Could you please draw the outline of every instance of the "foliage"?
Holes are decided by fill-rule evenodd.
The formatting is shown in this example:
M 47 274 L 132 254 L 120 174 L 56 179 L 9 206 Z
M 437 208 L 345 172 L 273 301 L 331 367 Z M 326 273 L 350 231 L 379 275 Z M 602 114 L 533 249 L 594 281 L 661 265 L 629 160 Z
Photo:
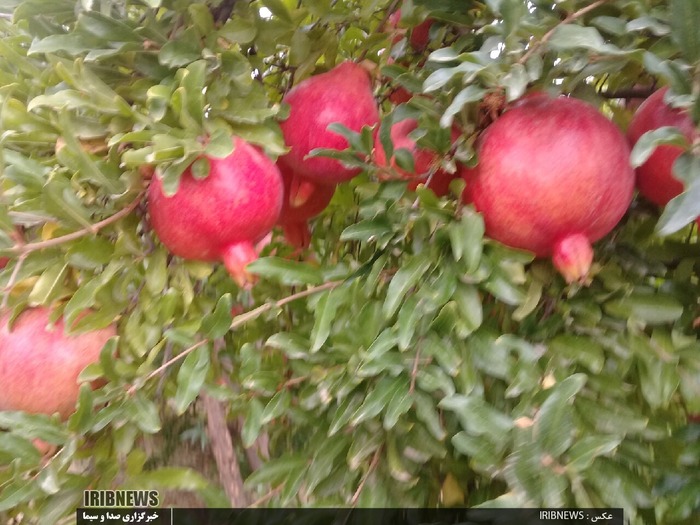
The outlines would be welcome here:
M 482 217 L 459 201 L 463 183 L 455 180 L 448 196 L 440 198 L 422 186 L 412 193 L 403 182 L 377 182 L 371 160 L 371 133 L 352 135 L 351 151 L 333 154 L 365 166 L 362 175 L 338 188 L 329 208 L 315 222 L 311 248 L 301 259 L 276 234 L 252 269 L 261 279 L 251 291 L 238 289 L 220 265 L 181 260 L 168 254 L 149 229 L 141 194 L 153 167 L 173 192 L 183 171 L 203 152 L 225 156 L 233 133 L 259 145 L 273 158 L 286 150 L 277 122 L 286 115 L 280 98 L 290 86 L 345 59 L 365 59 L 377 64 L 375 87 L 385 123 L 408 116 L 419 118 L 422 143 L 444 153 L 443 168 L 454 171 L 457 162 L 475 165 L 474 141 L 498 109 L 532 88 L 564 93 L 592 102 L 624 129 L 638 100 L 623 93 L 668 83 L 674 102 L 700 121 L 700 45 L 696 26 L 698 7 L 694 0 L 524 1 L 409 0 L 402 4 L 399 32 L 386 29 L 386 18 L 399 2 L 346 0 L 183 1 L 179 0 L 4 0 L 0 2 L 0 185 L 0 254 L 12 258 L 0 275 L 0 288 L 11 288 L 7 306 L 52 305 L 71 322 L 88 307 L 94 312 L 75 323 L 74 330 L 91 330 L 118 321 L 119 333 L 82 377 L 109 379 L 98 391 L 83 387 L 76 413 L 65 423 L 50 417 L 4 412 L 0 418 L 0 522 L 17 515 L 51 525 L 70 515 L 86 488 L 147 488 L 193 490 L 209 505 L 229 504 L 219 483 L 192 469 L 175 467 L 143 446 L 152 434 L 207 444 L 200 393 L 225 402 L 230 422 L 241 421 L 236 448 L 248 493 L 270 505 L 450 506 L 461 505 L 623 506 L 634 524 L 692 524 L 700 511 L 700 428 L 689 417 L 700 412 L 700 243 L 692 219 L 700 214 L 698 144 L 692 144 L 676 168 L 687 189 L 660 214 L 638 198 L 615 231 L 597 244 L 594 274 L 588 285 L 566 285 L 549 263 L 485 239 Z M 402 31 L 433 17 L 428 49 L 416 52 Z M 60 447 L 44 459 L 30 443 L 36 437 Z M 400 86 L 414 95 L 408 103 L 395 106 L 387 99 Z M 678 139 L 670 132 L 646 137 L 644 148 Z M 129 212 L 95 232 L 91 226 L 132 205 Z M 454 123 L 462 129 L 461 140 L 451 148 L 448 128 Z M 264 456 L 261 466 L 246 458 L 245 448 Z M 636 161 L 649 154 L 640 147 L 632 155 Z M 82 236 L 50 241 L 80 230 Z

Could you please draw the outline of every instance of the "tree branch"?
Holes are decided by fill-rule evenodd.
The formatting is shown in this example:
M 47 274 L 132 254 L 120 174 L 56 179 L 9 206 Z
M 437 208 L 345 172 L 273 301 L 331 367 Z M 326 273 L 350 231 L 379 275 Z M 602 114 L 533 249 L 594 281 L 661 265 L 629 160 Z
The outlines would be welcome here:
M 54 247 L 64 243 L 72 241 L 90 234 L 95 234 L 101 229 L 117 221 L 130 214 L 138 205 L 146 192 L 141 192 L 128 206 L 111 216 L 91 226 L 75 232 L 58 237 L 38 242 L 26 244 L 17 244 L 10 250 L 18 255 L 27 254 L 39 250 Z
M 234 330 L 270 310 L 281 307 L 289 303 L 308 296 L 338 287 L 346 281 L 338 280 L 325 283 L 291 295 L 279 300 L 266 303 L 246 313 L 237 316 L 231 323 L 230 330 Z M 151 372 L 143 379 L 142 384 L 148 381 L 191 353 L 198 348 L 209 342 L 209 339 L 203 339 L 183 351 L 167 361 Z M 133 395 L 140 386 L 133 383 L 127 390 L 127 394 Z
M 237 508 L 246 507 L 250 501 L 249 496 L 245 490 L 239 464 L 228 427 L 226 423 L 226 410 L 222 402 L 215 399 L 203 392 L 200 397 L 202 398 L 207 416 L 207 433 L 218 470 L 220 481 L 228 497 L 232 507 Z
M 526 52 L 518 61 L 519 64 L 524 64 L 534 53 L 537 50 L 551 38 L 558 27 L 569 23 L 579 18 L 585 14 L 608 2 L 610 0 L 597 0 L 589 5 L 569 15 L 545 34 L 539 41 L 535 41 Z

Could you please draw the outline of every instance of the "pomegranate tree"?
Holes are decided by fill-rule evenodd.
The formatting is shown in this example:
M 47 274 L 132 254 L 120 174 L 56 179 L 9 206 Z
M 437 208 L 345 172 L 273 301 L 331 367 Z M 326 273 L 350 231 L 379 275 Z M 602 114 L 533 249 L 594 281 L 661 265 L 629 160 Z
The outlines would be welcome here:
M 256 148 L 239 138 L 234 138 L 234 152 L 224 158 L 206 157 L 211 167 L 207 178 L 199 179 L 194 177 L 190 168 L 183 173 L 177 192 L 172 196 L 167 196 L 158 177 L 152 179 L 149 189 L 149 210 L 151 224 L 163 244 L 174 254 L 187 259 L 210 261 L 221 260 L 237 283 L 242 286 L 249 286 L 252 280 L 245 269 L 246 265 L 257 258 L 255 244 L 271 231 L 277 221 L 282 205 L 283 185 L 280 173 L 275 164 Z
M 636 169 L 637 185 L 639 192 L 650 201 L 659 206 L 664 206 L 673 198 L 682 192 L 684 188 L 682 182 L 675 178 L 672 171 L 673 164 L 683 151 L 683 147 L 672 145 L 659 145 L 645 162 Z M 698 133 L 689 115 L 685 111 L 671 107 L 664 102 L 664 97 L 669 88 L 665 87 L 655 92 L 639 106 L 628 128 L 627 136 L 633 147 L 644 133 L 666 126 L 672 126 L 678 128 L 691 143 Z
M 620 221 L 632 199 L 634 187 L 634 173 L 629 163 L 629 147 L 622 133 L 593 107 L 579 100 L 561 97 L 537 96 L 528 98 L 507 111 L 483 133 L 478 148 L 479 167 L 468 181 L 468 197 L 483 215 L 488 236 L 510 246 L 531 251 L 540 257 L 551 256 L 554 264 L 568 282 L 581 280 L 588 274 L 593 258 L 591 243 L 607 234 Z
M 332 185 L 349 180 L 359 173 L 360 169 L 344 167 L 339 160 L 323 157 L 307 157 L 311 151 L 318 148 L 342 150 L 348 148 L 348 142 L 342 135 L 328 129 L 329 124 L 338 123 L 357 133 L 365 126 L 374 126 L 379 120 L 377 104 L 372 93 L 372 86 L 368 72 L 358 64 L 351 62 L 344 62 L 327 72 L 309 78 L 301 82 L 286 94 L 283 101 L 290 106 L 289 117 L 280 124 L 285 141 L 291 150 L 279 160 L 284 167 L 304 178 L 320 184 Z
M 50 312 L 49 308 L 39 307 L 25 310 L 9 325 L 10 313 L 5 311 L 0 317 L 0 401 L 0 410 L 13 410 L 50 415 L 57 412 L 65 419 L 74 411 L 79 392 L 78 375 L 88 365 L 98 361 L 100 353 L 107 340 L 116 334 L 116 327 L 112 325 L 99 330 L 71 335 L 66 335 L 64 321 L 60 319 L 52 325 L 49 320 Z

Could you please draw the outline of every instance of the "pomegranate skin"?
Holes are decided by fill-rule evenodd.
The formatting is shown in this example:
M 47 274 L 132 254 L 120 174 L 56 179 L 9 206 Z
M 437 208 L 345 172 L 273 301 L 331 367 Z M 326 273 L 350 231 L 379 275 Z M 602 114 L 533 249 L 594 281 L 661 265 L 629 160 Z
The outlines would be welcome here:
M 286 94 L 282 101 L 290 105 L 290 115 L 280 126 L 286 143 L 290 148 L 290 152 L 278 159 L 281 164 L 298 175 L 319 184 L 333 185 L 349 180 L 359 173 L 361 169 L 344 167 L 338 160 L 325 157 L 306 157 L 313 149 L 320 148 L 342 150 L 348 148 L 348 141 L 341 135 L 326 128 L 333 123 L 341 123 L 349 129 L 358 132 L 365 126 L 374 126 L 379 120 L 378 107 L 373 95 L 369 74 L 359 65 L 352 62 L 344 62 L 327 72 L 309 78 L 301 82 Z
M 243 287 L 252 283 L 244 267 L 258 256 L 253 246 L 272 230 L 279 216 L 284 192 L 281 175 L 275 164 L 256 148 L 239 138 L 234 138 L 235 150 L 225 158 L 208 157 L 211 169 L 207 177 L 199 180 L 194 178 L 189 168 L 183 173 L 177 192 L 170 198 L 163 193 L 162 183 L 157 176 L 152 179 L 149 189 L 149 210 L 151 225 L 161 241 L 172 253 L 183 258 L 207 261 L 222 260 L 233 278 Z
M 683 183 L 674 177 L 672 172 L 673 164 L 683 151 L 683 147 L 671 145 L 661 145 L 656 148 L 647 161 L 636 169 L 638 191 L 647 199 L 658 206 L 664 206 L 673 198 L 682 193 L 684 188 Z M 646 132 L 665 126 L 673 126 L 679 128 L 685 137 L 691 142 L 698 133 L 690 117 L 682 110 L 668 106 L 664 101 L 664 96 L 669 88 L 665 87 L 654 93 L 640 105 L 628 127 L 627 134 L 629 142 L 633 147 L 641 136 Z
M 469 182 L 465 200 L 471 200 L 484 217 L 487 235 L 509 246 L 531 251 L 540 257 L 553 256 L 555 265 L 568 281 L 582 280 L 588 272 L 590 264 L 588 251 L 582 246 L 582 238 L 592 243 L 607 234 L 621 219 L 631 203 L 634 189 L 634 173 L 629 163 L 629 147 L 622 133 L 592 106 L 576 99 L 537 96 L 529 98 L 506 112 L 485 131 L 478 147 L 479 164 Z
M 285 193 L 282 208 L 278 222 L 283 229 L 287 243 L 298 248 L 306 248 L 310 245 L 311 234 L 308 224 L 308 220 L 320 214 L 327 206 L 334 195 L 336 186 L 320 185 L 304 179 L 284 168 L 280 167 L 284 184 Z
M 14 322 L 10 331 L 8 324 L 10 314 L 6 311 L 0 318 L 0 403 L 0 410 L 15 410 L 38 414 L 52 414 L 58 412 L 64 420 L 74 412 L 79 393 L 78 375 L 86 366 L 99 360 L 100 351 L 109 338 L 116 335 L 116 327 L 112 325 L 99 330 L 66 336 L 63 320 L 59 319 L 53 326 L 49 326 L 50 309 L 41 307 L 24 310 Z

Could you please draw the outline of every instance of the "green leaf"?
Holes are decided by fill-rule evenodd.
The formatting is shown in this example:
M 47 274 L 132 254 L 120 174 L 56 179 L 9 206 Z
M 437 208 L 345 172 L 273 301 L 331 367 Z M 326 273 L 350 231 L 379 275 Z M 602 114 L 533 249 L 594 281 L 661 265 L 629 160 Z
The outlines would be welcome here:
M 363 399 L 362 395 L 356 393 L 347 396 L 337 408 L 331 421 L 328 432 L 329 437 L 336 434 L 346 426 L 362 403 Z
M 148 434 L 153 434 L 159 432 L 162 426 L 157 405 L 149 399 L 141 392 L 137 391 L 135 395 L 125 403 L 125 407 L 126 412 L 132 421 L 144 432 Z
M 306 284 L 317 285 L 323 283 L 323 277 L 321 271 L 317 268 L 307 263 L 271 256 L 260 258 L 254 261 L 247 266 L 247 270 L 264 278 L 276 280 L 285 285 L 293 285 Z
M 467 285 L 459 282 L 452 297 L 455 301 L 460 315 L 460 321 L 468 332 L 465 336 L 479 328 L 483 321 L 483 311 L 481 298 L 476 287 L 472 285 Z
M 403 391 L 405 384 L 405 379 L 401 377 L 394 378 L 384 377 L 371 390 L 362 404 L 353 415 L 351 425 L 356 426 L 365 421 L 373 418 L 377 416 L 386 409 L 389 403 L 399 391 Z
M 585 385 L 587 378 L 586 374 L 574 374 L 552 387 L 548 397 L 542 405 L 534 421 L 534 430 L 539 443 L 543 450 L 550 454 L 553 458 L 557 458 L 567 450 L 574 440 L 574 429 L 572 399 Z
M 481 260 L 483 249 L 483 238 L 485 230 L 485 226 L 482 216 L 467 208 L 465 209 L 459 222 L 450 224 L 448 231 L 450 239 L 453 255 L 456 261 L 464 260 L 464 265 L 466 273 L 472 273 L 476 271 Z
M 217 339 L 224 336 L 230 329 L 232 320 L 231 313 L 233 302 L 232 296 L 229 292 L 220 297 L 213 312 L 202 319 L 202 332 L 207 339 Z
M 309 460 L 308 455 L 287 455 L 264 463 L 260 468 L 252 473 L 245 481 L 245 486 L 250 487 L 255 487 L 259 485 L 266 485 L 275 486 L 285 481 L 294 472 L 300 469 L 305 469 Z
M 697 63 L 700 58 L 700 34 L 697 29 L 697 21 L 700 20 L 700 4 L 695 0 L 671 0 L 670 5 L 670 21 L 672 30 L 671 33 L 672 38 L 680 48 L 685 58 L 691 63 Z
M 446 128 L 451 127 L 454 120 L 454 116 L 458 114 L 466 104 L 482 100 L 487 91 L 479 86 L 473 84 L 466 87 L 456 95 L 441 117 L 439 122 L 441 127 Z
M 389 318 L 393 316 L 400 304 L 406 294 L 420 279 L 425 280 L 427 277 L 426 273 L 430 267 L 430 260 L 425 257 L 414 256 L 408 263 L 401 267 L 392 279 L 388 287 L 386 299 L 383 306 L 383 310 L 385 317 Z
M 455 77 L 459 75 L 463 76 L 462 80 L 466 83 L 473 79 L 477 74 L 485 69 L 486 65 L 482 63 L 481 58 L 475 52 L 464 56 L 465 61 L 457 66 L 449 68 L 442 68 L 437 70 L 430 74 L 423 84 L 422 89 L 424 93 L 429 93 L 441 89 Z
M 145 281 L 146 289 L 153 295 L 158 295 L 163 291 L 167 283 L 168 276 L 167 267 L 167 262 L 168 252 L 163 248 L 155 250 L 147 260 L 148 265 L 145 275 Z
M 241 433 L 242 445 L 247 448 L 253 446 L 260 433 L 261 427 L 262 429 L 264 408 L 261 401 L 257 398 L 251 398 L 247 404 L 247 409 L 244 418 L 244 424 Z
M 285 388 L 276 393 L 264 408 L 261 417 L 261 423 L 264 425 L 269 423 L 275 419 L 284 415 L 291 405 L 292 399 L 290 391 Z
M 384 236 L 393 234 L 391 226 L 386 217 L 379 217 L 373 219 L 363 220 L 351 225 L 344 229 L 340 236 L 340 241 L 358 240 L 364 242 L 370 242 L 375 239 L 382 239 Z
M 168 41 L 162 48 L 158 54 L 159 61 L 162 65 L 174 68 L 178 67 L 182 67 L 201 58 L 201 45 L 199 40 L 199 36 L 195 28 L 189 28 L 176 37 Z
M 35 480 L 27 481 L 26 478 L 11 482 L 4 486 L 2 491 L 0 491 L 0 512 L 4 512 L 15 508 L 25 502 L 42 498 L 44 493 Z
M 439 407 L 453 412 L 457 415 L 463 428 L 472 435 L 485 437 L 495 443 L 500 443 L 513 427 L 513 422 L 511 418 L 488 404 L 483 399 L 473 396 L 466 396 L 457 394 L 443 398 L 440 402 Z
M 177 390 L 174 399 L 176 414 L 181 415 L 185 412 L 200 393 L 210 367 L 210 350 L 208 345 L 202 345 L 186 356 L 177 374 Z
M 664 126 L 644 133 L 639 139 L 632 150 L 630 160 L 632 167 L 638 167 L 645 163 L 659 145 L 674 145 L 682 147 L 687 147 L 688 141 L 681 131 L 677 128 L 669 126 Z
M 681 155 L 674 164 L 673 171 L 675 178 L 686 182 L 685 191 L 671 200 L 666 206 L 656 226 L 656 231 L 663 236 L 674 233 L 693 221 L 700 217 L 700 158 L 689 153 Z
M 386 431 L 391 430 L 398 424 L 399 420 L 404 414 L 410 410 L 413 405 L 413 397 L 410 392 L 410 381 L 406 378 L 402 387 L 397 387 L 386 408 L 383 420 L 383 426 Z
M 639 321 L 650 324 L 660 324 L 671 323 L 679 319 L 683 313 L 684 307 L 674 296 L 662 293 L 652 294 L 634 292 L 629 295 L 621 299 L 609 301 L 604 304 L 604 309 L 608 314 L 618 318 L 625 319 L 633 318 Z
M 324 345 L 330 334 L 332 323 L 335 319 L 338 308 L 343 305 L 347 296 L 347 288 L 339 288 L 323 293 L 320 297 L 314 309 L 315 313 L 315 322 L 311 334 L 311 352 L 316 352 Z
M 554 49 L 560 50 L 581 48 L 604 54 L 618 54 L 623 52 L 618 47 L 611 44 L 607 44 L 598 31 L 594 27 L 571 24 L 564 24 L 556 27 L 554 33 L 547 44 Z
M 623 439 L 618 436 L 594 436 L 590 435 L 581 437 L 571 446 L 567 453 L 567 468 L 570 468 L 577 472 L 581 472 L 587 469 L 597 457 L 606 455 L 615 451 Z
M 29 303 L 32 305 L 43 305 L 48 304 L 55 300 L 62 291 L 64 283 L 68 270 L 68 264 L 51 266 L 45 270 L 36 282 L 29 295 Z

